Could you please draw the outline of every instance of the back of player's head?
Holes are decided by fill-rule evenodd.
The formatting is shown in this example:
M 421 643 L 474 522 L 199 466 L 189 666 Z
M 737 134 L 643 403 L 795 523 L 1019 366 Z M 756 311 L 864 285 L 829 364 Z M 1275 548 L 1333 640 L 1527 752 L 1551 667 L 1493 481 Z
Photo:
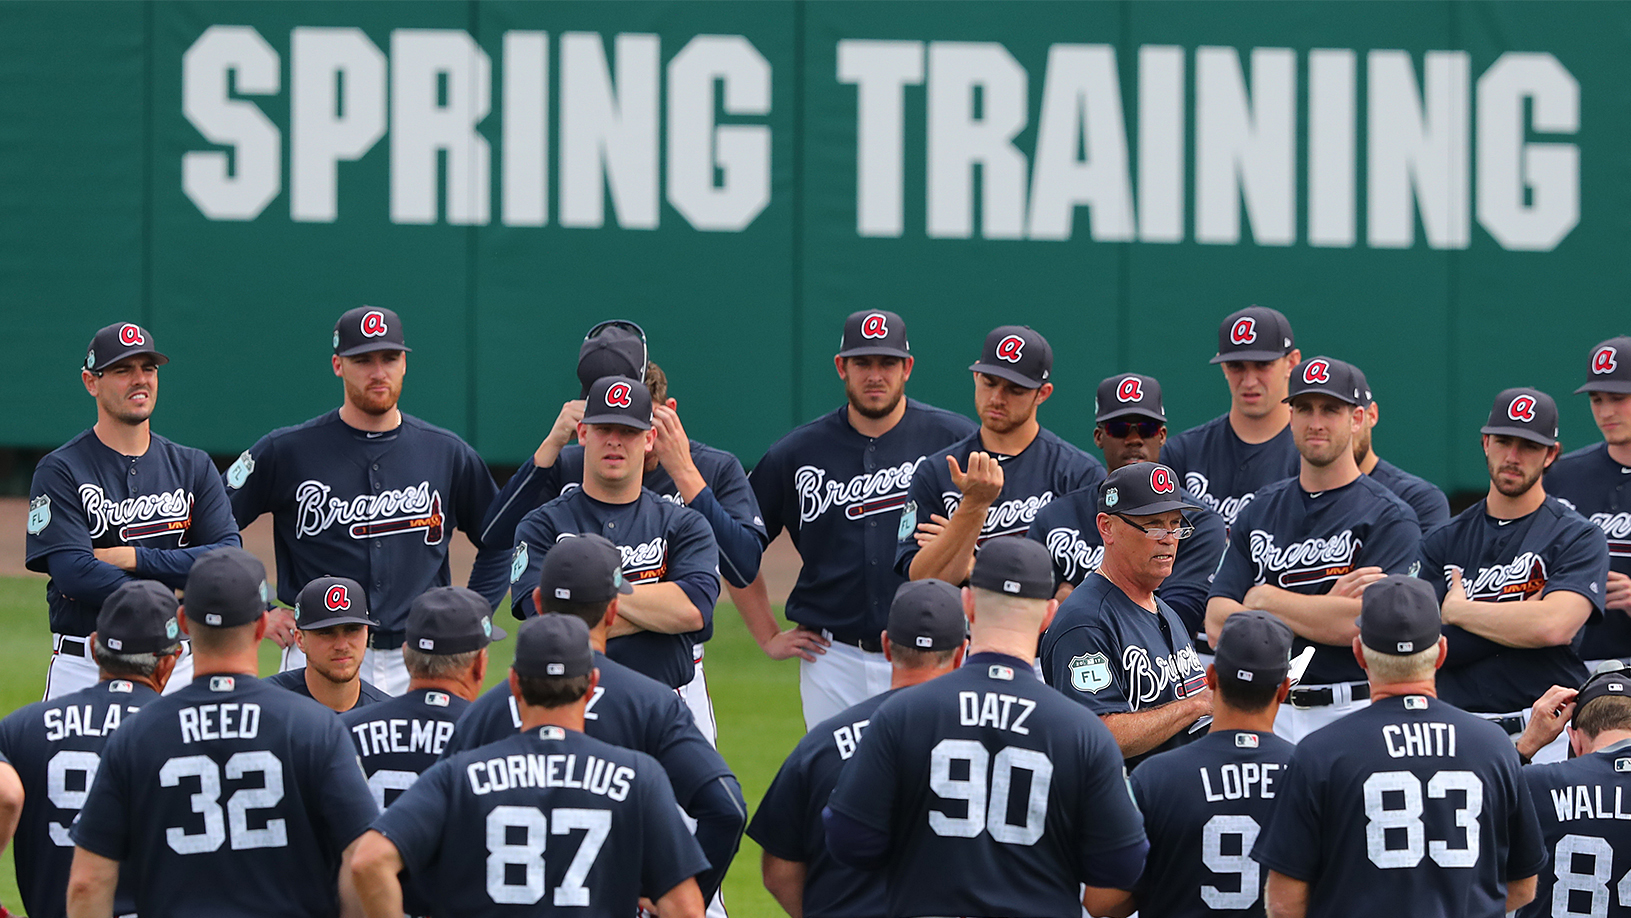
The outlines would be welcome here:
M 523 623 L 518 631 L 513 667 L 518 680 L 522 698 L 528 705 L 547 708 L 558 708 L 581 700 L 587 692 L 593 668 L 593 657 L 588 628 L 580 619 L 564 615 L 546 614 Z
M 137 580 L 128 582 L 113 592 L 103 604 L 97 618 L 96 640 L 92 648 L 93 656 L 104 675 L 117 676 L 150 677 L 156 670 L 160 659 L 175 654 L 179 649 L 178 603 L 172 591 L 156 581 Z
M 1025 538 L 1007 537 L 991 540 L 977 550 L 969 584 L 974 590 L 976 612 L 975 629 L 988 625 L 1019 630 L 1040 629 L 1043 618 L 1047 615 L 1047 601 L 1052 598 L 1056 589 L 1051 558 L 1043 544 Z
M 1608 731 L 1631 730 L 1631 672 L 1620 669 L 1600 672 L 1588 679 L 1575 699 L 1575 710 L 1572 721 L 1573 728 L 1589 737 L 1595 737 Z
M 1247 610 L 1231 615 L 1223 625 L 1216 650 L 1215 662 L 1220 701 L 1229 707 L 1248 712 L 1261 711 L 1276 702 L 1280 685 L 1289 672 L 1294 633 L 1281 621 L 1267 612 Z
M 269 593 L 264 566 L 255 556 L 240 548 L 224 547 L 205 553 L 192 565 L 187 582 L 183 607 L 194 641 L 211 648 L 221 645 L 213 639 L 216 633 L 255 625 L 267 610 Z
M 599 534 L 587 534 L 558 541 L 545 556 L 540 568 L 539 588 L 541 596 L 541 613 L 556 613 L 580 618 L 591 630 L 601 622 L 610 601 L 618 595 L 632 594 L 633 588 L 622 576 L 620 549 Z
M 1397 575 L 1391 575 L 1369 585 L 1364 592 L 1358 625 L 1366 663 L 1372 682 L 1389 683 L 1415 681 L 1431 677 L 1436 664 L 1441 628 L 1440 606 L 1431 586 L 1419 578 Z
M 936 578 L 907 582 L 897 589 L 888 618 L 887 629 L 892 665 L 902 668 L 941 667 L 949 664 L 965 641 L 967 624 L 962 610 L 960 591 L 954 586 Z
M 480 594 L 462 587 L 448 586 L 432 588 L 414 599 L 409 609 L 403 651 L 405 665 L 412 677 L 433 678 L 453 676 L 465 672 L 489 643 L 505 639 L 506 633 L 493 622 L 490 607 Z

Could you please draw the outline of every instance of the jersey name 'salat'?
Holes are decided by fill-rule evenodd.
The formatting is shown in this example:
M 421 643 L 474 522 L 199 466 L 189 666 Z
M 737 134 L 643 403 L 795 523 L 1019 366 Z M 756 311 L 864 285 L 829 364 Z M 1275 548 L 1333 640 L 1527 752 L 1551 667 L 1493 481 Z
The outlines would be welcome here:
M 1519 918 L 1587 915 L 1623 918 L 1631 914 L 1631 776 L 1631 741 L 1620 741 L 1590 754 L 1562 762 L 1530 765 L 1522 773 L 1533 798 L 1552 866 L 1539 875 L 1535 900 L 1518 912 Z
M 1622 465 L 1610 456 L 1606 444 L 1599 443 L 1569 453 L 1557 459 L 1547 473 L 1544 482 L 1545 491 L 1604 531 L 1608 541 L 1610 570 L 1631 576 L 1631 466 Z M 1631 657 L 1631 616 L 1616 611 L 1587 626 L 1582 644 L 1582 655 L 1589 660 Z
M 1260 444 L 1249 444 L 1238 438 L 1226 414 L 1169 438 L 1160 452 L 1160 461 L 1170 467 L 1180 476 L 1182 485 L 1204 506 L 1221 515 L 1230 527 L 1265 485 L 1298 475 L 1301 461 L 1288 425 L 1272 438 Z

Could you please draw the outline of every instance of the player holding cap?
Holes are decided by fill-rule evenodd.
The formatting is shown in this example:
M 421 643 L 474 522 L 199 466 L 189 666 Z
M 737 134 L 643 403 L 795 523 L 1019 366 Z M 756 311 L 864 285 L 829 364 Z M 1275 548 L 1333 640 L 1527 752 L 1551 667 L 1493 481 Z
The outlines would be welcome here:
M 378 625 L 370 618 L 366 596 L 360 585 L 348 578 L 321 577 L 306 585 L 297 596 L 294 612 L 297 627 L 295 647 L 299 649 L 307 665 L 270 676 L 267 682 L 314 699 L 338 713 L 387 701 L 392 698 L 360 676 L 370 630 Z
M 1498 728 L 1437 698 L 1433 673 L 1446 657 L 1436 599 L 1421 580 L 1391 575 L 1365 589 L 1359 631 L 1351 649 L 1368 674 L 1372 705 L 1308 736 L 1293 751 L 1270 823 L 1258 837 L 1251 856 L 1269 870 L 1264 897 L 1268 914 L 1281 918 L 1309 915 L 1445 915 L 1500 916 L 1530 901 L 1546 858 L 1531 796 L 1523 785 L 1517 753 Z
M 573 615 L 588 624 L 599 681 L 590 699 L 585 731 L 593 738 L 651 755 L 662 765 L 679 805 L 696 824 L 696 837 L 712 867 L 697 877 L 704 898 L 712 900 L 737 850 L 746 820 L 746 807 L 738 781 L 720 755 L 701 734 L 688 707 L 672 689 L 608 658 L 605 654 L 608 630 L 617 622 L 621 601 L 635 589 L 623 579 L 619 548 L 596 533 L 560 541 L 539 563 L 539 582 L 531 592 L 532 605 L 547 616 Z M 520 712 L 508 682 L 502 682 L 476 700 L 462 715 L 444 752 L 444 758 L 514 735 L 521 725 Z
M 1137 374 L 1119 374 L 1101 381 L 1097 390 L 1094 442 L 1103 451 L 1106 468 L 1111 472 L 1135 462 L 1155 462 L 1167 435 L 1160 385 L 1154 378 Z M 1104 549 L 1095 522 L 1098 512 L 1098 487 L 1092 486 L 1066 494 L 1041 508 L 1026 535 L 1049 548 L 1060 583 L 1058 597 L 1062 600 L 1100 566 Z M 1204 608 L 1213 573 L 1226 544 L 1226 527 L 1220 515 L 1200 507 L 1190 512 L 1186 519 L 1196 532 L 1179 544 L 1172 571 L 1156 593 L 1182 618 L 1188 636 L 1204 641 Z M 1198 501 L 1179 484 L 1178 499 L 1199 507 Z
M 1291 742 L 1365 704 L 1368 686 L 1347 645 L 1351 640 L 1361 592 L 1384 574 L 1410 571 L 1418 555 L 1419 528 L 1411 508 L 1385 487 L 1357 470 L 1351 440 L 1363 421 L 1362 392 L 1351 364 L 1318 356 L 1298 365 L 1293 375 L 1287 400 L 1292 406 L 1291 427 L 1302 462 L 1298 476 L 1263 488 L 1237 519 L 1208 600 L 1207 630 L 1214 637 L 1226 617 L 1243 609 L 1261 609 L 1278 616 L 1298 635 L 1297 649 L 1317 648 L 1302 685 L 1294 688 L 1275 725 L 1277 734 Z
M 175 444 L 149 429 L 158 391 L 158 368 L 169 360 L 157 350 L 150 332 L 133 323 L 114 323 L 96 332 L 81 369 L 82 384 L 97 406 L 97 423 L 39 461 L 32 476 L 27 524 L 26 567 L 51 576 L 46 589 L 53 650 L 44 697 L 48 700 L 95 685 L 99 677 L 89 638 L 102 604 L 116 589 L 134 580 L 153 580 L 173 589 L 183 586 L 193 561 L 212 548 L 242 544 L 214 467 L 205 452 Z M 193 663 L 185 651 L 173 675 L 173 689 L 188 684 Z
M 1194 739 L 1188 729 L 1211 711 L 1212 697 L 1205 687 L 1205 671 L 1182 620 L 1155 592 L 1172 571 L 1180 543 L 1195 533 L 1181 512 L 1200 509 L 1178 497 L 1175 473 L 1163 464 L 1143 462 L 1117 468 L 1099 487 L 1098 512 L 1093 522 L 1104 547 L 1103 560 L 1097 571 L 1065 599 L 1041 642 L 1041 671 L 1047 683 L 1101 717 L 1115 739 L 1131 770 L 1149 753 Z
M 497 490 L 482 458 L 457 435 L 402 412 L 398 406 L 409 352 L 399 318 L 392 310 L 363 306 L 345 312 L 334 326 L 332 369 L 343 380 L 344 400 L 340 408 L 304 423 L 270 432 L 238 458 L 223 476 L 238 525 L 245 527 L 268 511 L 273 514 L 279 600 L 293 606 L 301 586 L 332 572 L 363 585 L 380 626 L 370 634 L 361 669 L 364 679 L 388 694 L 402 694 L 410 680 L 400 655 L 409 603 L 430 587 L 449 585 L 448 541 L 454 528 L 463 530 L 479 548 L 469 585 L 496 606 L 505 592 L 504 571 L 510 545 L 482 543 L 476 533 Z M 282 670 L 294 670 L 304 663 L 295 639 L 296 624 L 282 609 L 273 609 L 270 636 L 285 649 Z
M 1601 342 L 1591 351 L 1587 381 L 1574 392 L 1588 393 L 1592 414 L 1604 441 L 1560 456 L 1545 473 L 1545 491 L 1602 529 L 1608 540 L 1610 562 L 1602 621 L 1587 625 L 1580 650 L 1587 659 L 1631 658 L 1631 337 L 1621 336 Z
M 1382 459 L 1372 449 L 1372 431 L 1379 420 L 1379 408 L 1365 375 L 1358 367 L 1354 366 L 1356 384 L 1364 401 L 1365 412 L 1362 427 L 1354 439 L 1355 459 L 1360 471 L 1381 483 L 1407 503 L 1414 511 L 1423 535 L 1450 519 L 1449 503 L 1445 495 L 1437 486 Z
M 856 311 L 846 319 L 834 367 L 845 388 L 846 404 L 792 431 L 771 446 L 749 476 L 771 540 L 785 528 L 803 563 L 784 610 L 793 628 L 779 630 L 762 574 L 746 589 L 732 594 L 749 630 L 772 660 L 800 656 L 800 692 L 807 729 L 888 688 L 893 677 L 876 636 L 884 629 L 893 596 L 904 578 L 894 571 L 897 534 L 908 485 L 923 457 L 970 433 L 976 427 L 965 417 L 904 396 L 914 364 L 903 319 L 891 311 Z
M 522 720 L 522 733 L 453 757 L 433 767 L 399 798 L 360 841 L 350 870 L 369 918 L 398 918 L 405 913 L 398 872 L 410 870 L 438 913 L 477 917 L 517 914 L 516 906 L 585 908 L 586 914 L 633 915 L 642 898 L 651 900 L 660 918 L 700 918 L 705 907 L 694 876 L 709 868 L 707 860 L 684 826 L 661 766 L 652 757 L 584 736 L 586 707 L 598 682 L 586 625 L 573 616 L 547 615 L 522 623 L 509 680 Z
M 1051 563 L 1044 548 L 1026 539 L 995 539 L 981 548 L 962 600 L 973 633 L 964 666 L 955 672 L 897 693 L 875 711 L 855 756 L 843 770 L 823 816 L 830 853 L 843 864 L 884 872 L 890 918 L 926 915 L 1074 915 L 1080 903 L 1098 914 L 1109 904 L 1122 902 L 1142 869 L 1147 845 L 1139 816 L 1125 787 L 1119 750 L 1099 719 L 1036 680 L 1032 668 L 1037 638 L 1056 610 Z
M 1100 462 L 1040 426 L 1036 410 L 1054 392 L 1050 377 L 1054 354 L 1045 338 L 1027 326 L 1000 326 L 987 335 L 980 360 L 971 366 L 980 429 L 925 460 L 914 473 L 900 521 L 895 569 L 912 579 L 936 578 L 959 584 L 967 580 L 977 546 L 1002 536 L 1024 536 L 1039 510 L 1058 496 L 1098 483 L 1105 474 Z
M 101 606 L 91 641 L 101 679 L 95 686 L 18 709 L 0 722 L 0 754 L 14 763 L 26 794 L 15 849 L 16 876 L 27 915 L 58 916 L 66 914 L 66 891 L 74 848 L 68 832 L 98 772 L 102 750 L 114 732 L 141 707 L 160 697 L 182 651 L 174 591 L 155 581 L 134 580 L 116 589 Z M 114 915 L 134 912 L 133 885 L 122 882 L 114 903 Z
M 340 911 L 335 878 L 343 857 L 378 813 L 345 730 L 333 714 L 315 702 L 257 680 L 258 647 L 268 625 L 268 590 L 262 563 L 241 549 L 223 547 L 197 560 L 187 580 L 182 626 L 192 636 L 196 675 L 193 684 L 150 703 L 106 744 L 96 780 L 70 833 L 77 847 L 67 891 L 70 916 L 110 916 L 121 863 L 128 863 L 136 877 L 135 904 L 138 914 L 207 918 L 226 914 L 275 918 L 331 916 Z
M 1130 902 L 1147 914 L 1185 918 L 1219 914 L 1262 915 L 1260 869 L 1248 854 L 1269 821 L 1293 746 L 1272 733 L 1278 707 L 1291 689 L 1288 677 L 1293 634 L 1282 622 L 1265 612 L 1247 611 L 1231 616 L 1223 627 L 1215 660 L 1205 677 L 1213 693 L 1213 719 L 1208 734 L 1183 748 L 1149 758 L 1130 777 L 1130 787 L 1144 819 L 1151 846 L 1145 870 Z
M 1170 438 L 1161 451 L 1159 459 L 1179 473 L 1182 483 L 1205 507 L 1221 514 L 1230 526 L 1258 491 L 1269 484 L 1298 474 L 1298 454 L 1288 427 L 1291 416 L 1284 402 L 1292 369 L 1302 361 L 1288 319 L 1276 309 L 1252 306 L 1227 316 L 1219 326 L 1218 352 L 1209 362 L 1221 365 L 1232 397 L 1228 413 Z
M 959 590 L 946 582 L 931 579 L 904 583 L 896 594 L 882 642 L 893 673 L 889 691 L 868 699 L 815 727 L 794 748 L 765 793 L 747 833 L 763 848 L 761 869 L 765 886 L 789 914 L 806 918 L 846 918 L 853 915 L 882 915 L 885 910 L 885 886 L 881 874 L 853 869 L 838 862 L 828 853 L 821 813 L 844 766 L 853 755 L 875 709 L 900 690 L 953 672 L 962 664 L 966 627 Z
M 1442 603 L 1444 630 L 1451 650 L 1439 680 L 1444 700 L 1495 721 L 1514 736 L 1523 731 L 1530 704 L 1553 685 L 1578 685 L 1587 674 L 1574 640 L 1583 625 L 1601 616 L 1609 558 L 1604 532 L 1546 493 L 1540 476 L 1559 454 L 1556 405 L 1548 395 L 1531 388 L 1512 388 L 1499 393 L 1481 433 L 1491 483 L 1486 497 L 1422 540 L 1420 576 L 1432 584 Z M 1535 756 L 1537 761 L 1558 761 L 1567 755 L 1562 738 Z

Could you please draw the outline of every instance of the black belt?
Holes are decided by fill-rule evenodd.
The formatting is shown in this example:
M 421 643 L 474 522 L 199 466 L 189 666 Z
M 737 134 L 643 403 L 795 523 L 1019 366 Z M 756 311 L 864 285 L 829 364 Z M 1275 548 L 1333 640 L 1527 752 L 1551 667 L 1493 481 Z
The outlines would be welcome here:
M 399 648 L 405 643 L 406 637 L 405 631 L 388 631 L 371 628 L 367 644 L 369 648 L 381 650 L 394 650 Z
M 1502 716 L 1496 716 L 1481 714 L 1476 715 L 1493 723 L 1502 728 L 1508 735 L 1515 736 L 1522 734 L 1526 725 L 1525 717 L 1522 713 Z
M 56 653 L 89 658 L 88 647 L 88 638 L 71 637 L 65 635 L 60 638 Z
M 850 638 L 833 633 L 829 630 L 800 625 L 803 630 L 810 631 L 820 634 L 833 642 L 855 647 L 869 653 L 882 653 L 882 640 L 876 637 L 868 638 Z
M 1333 688 L 1329 686 L 1311 687 L 1293 688 L 1288 698 L 1289 703 L 1296 707 L 1306 708 L 1330 706 L 1335 703 L 1336 694 Z M 1350 698 L 1355 701 L 1370 699 L 1370 686 L 1366 683 L 1350 686 Z

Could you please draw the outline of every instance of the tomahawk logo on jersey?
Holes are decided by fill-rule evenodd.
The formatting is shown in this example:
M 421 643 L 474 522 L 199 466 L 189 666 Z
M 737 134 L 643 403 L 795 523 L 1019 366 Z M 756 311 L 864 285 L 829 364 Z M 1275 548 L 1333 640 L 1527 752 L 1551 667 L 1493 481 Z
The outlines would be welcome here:
M 1265 876 L 1250 854 L 1253 846 L 1270 821 L 1293 745 L 1271 733 L 1219 729 L 1182 748 L 1148 758 L 1129 776 L 1130 787 L 1144 819 L 1151 846 L 1144 872 L 1134 892 L 1142 913 L 1183 918 L 1226 915 L 1230 918 L 1261 918 L 1264 912 L 1261 898 Z
M 115 678 L 58 698 L 20 708 L 0 722 L 0 752 L 17 770 L 26 794 L 14 839 L 17 882 L 28 915 L 54 916 L 66 914 L 66 889 L 75 846 L 68 832 L 99 770 L 102 750 L 113 734 L 144 705 L 160 696 L 146 685 Z M 114 905 L 115 914 L 127 914 L 136 910 L 129 880 L 122 883 Z
M 1365 475 L 1345 486 L 1318 493 L 1304 491 L 1297 478 L 1284 479 L 1261 490 L 1236 521 L 1209 594 L 1241 602 L 1249 588 L 1264 583 L 1307 595 L 1326 594 L 1338 578 L 1360 567 L 1375 566 L 1390 574 L 1407 574 L 1417 560 L 1420 531 L 1412 509 L 1390 491 Z M 1348 645 L 1315 644 L 1316 654 L 1303 680 L 1310 686 L 1366 680 Z M 1295 646 L 1298 652 L 1311 644 L 1300 636 Z
M 1488 601 L 1519 601 L 1565 589 L 1583 596 L 1593 605 L 1592 622 L 1601 617 L 1609 560 L 1604 533 L 1550 495 L 1538 510 L 1517 520 L 1498 520 L 1485 513 L 1486 501 L 1480 501 L 1422 540 L 1420 576 L 1430 581 L 1442 601 L 1448 590 L 1452 570 L 1459 570 L 1469 599 Z M 1449 642 L 1449 655 L 1438 677 L 1440 697 L 1469 711 L 1505 713 L 1525 710 L 1552 685 L 1580 685 L 1586 678 L 1578 633 L 1571 644 L 1536 648 L 1507 647 L 1450 624 L 1444 630 Z
M 1631 785 L 1631 741 L 1622 740 L 1586 755 L 1561 762 L 1529 765 L 1521 771 L 1533 799 L 1547 851 L 1551 857 L 1551 868 L 1540 872 L 1534 901 L 1517 912 L 1518 918 L 1589 915 L 1623 918 L 1631 915 L 1631 884 L 1624 879 L 1631 871 L 1631 803 L 1626 792 Z
M 1219 514 L 1231 527 L 1242 511 L 1266 485 L 1298 474 L 1300 461 L 1289 426 L 1272 438 L 1259 444 L 1248 444 L 1236 435 L 1226 414 L 1169 438 L 1161 449 L 1160 462 L 1170 467 L 1180 476 L 1182 485 L 1199 504 Z
M 104 445 L 89 429 L 39 461 L 32 480 L 27 528 L 27 568 L 54 577 L 46 589 L 52 632 L 82 637 L 91 634 L 101 602 L 121 585 L 135 579 L 152 579 L 174 588 L 183 588 L 193 560 L 211 549 L 242 544 L 220 479 L 207 455 L 153 434 L 147 453 L 138 457 L 124 456 Z M 136 569 L 128 572 L 93 558 L 92 549 L 126 545 L 136 548 Z
M 1599 443 L 1568 453 L 1556 460 L 1547 472 L 1544 481 L 1545 492 L 1573 509 L 1602 530 L 1607 538 L 1610 571 L 1631 575 L 1631 466 L 1623 466 L 1612 458 L 1605 443 Z M 1631 657 L 1631 617 L 1616 611 L 1585 628 L 1582 650 L 1588 659 Z
M 986 513 L 976 544 L 1004 536 L 1024 536 L 1040 511 L 1058 496 L 1097 485 L 1106 475 L 1102 462 L 1041 428 L 1036 437 L 1018 456 L 996 456 L 1005 476 L 1001 493 Z M 956 457 L 960 468 L 967 468 L 969 453 L 986 450 L 977 430 L 941 452 L 927 456 L 914 472 L 897 530 L 895 571 L 905 577 L 919 548 L 915 535 L 919 524 L 931 522 L 931 514 L 950 518 L 961 502 L 962 494 L 952 483 L 945 457 Z
M 801 556 L 802 566 L 784 611 L 788 620 L 816 629 L 830 629 L 841 641 L 872 640 L 884 629 L 893 595 L 904 579 L 894 571 L 897 534 L 910 480 L 927 453 L 974 432 L 976 425 L 966 417 L 907 398 L 905 414 L 893 428 L 875 439 L 862 435 L 849 423 L 846 405 L 790 432 L 770 448 L 748 477 L 764 516 L 767 537 L 773 539 L 785 528 Z

